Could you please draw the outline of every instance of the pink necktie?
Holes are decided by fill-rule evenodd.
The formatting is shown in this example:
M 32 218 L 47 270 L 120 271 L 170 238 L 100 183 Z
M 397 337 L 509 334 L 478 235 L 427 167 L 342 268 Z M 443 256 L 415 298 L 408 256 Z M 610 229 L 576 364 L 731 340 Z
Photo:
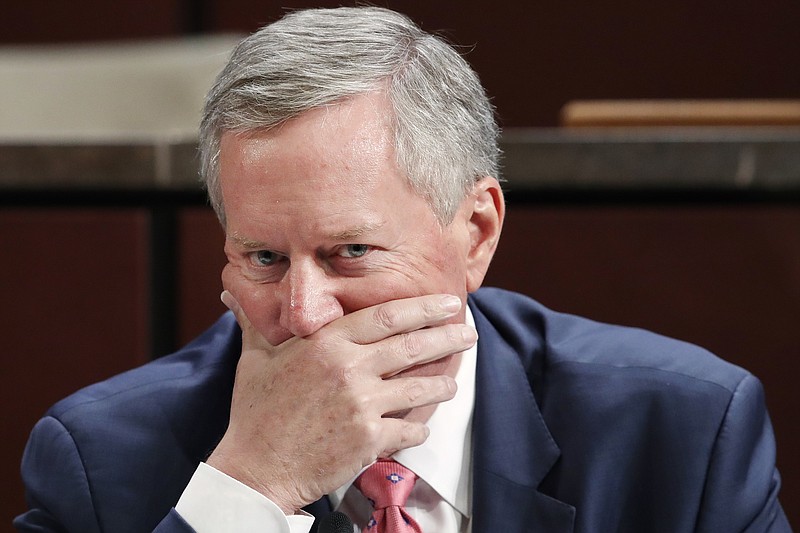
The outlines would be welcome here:
M 407 512 L 404 507 L 417 478 L 416 474 L 398 463 L 390 460 L 378 460 L 360 475 L 354 483 L 364 496 L 370 500 L 374 509 L 373 514 L 362 533 L 422 533 L 420 526 Z

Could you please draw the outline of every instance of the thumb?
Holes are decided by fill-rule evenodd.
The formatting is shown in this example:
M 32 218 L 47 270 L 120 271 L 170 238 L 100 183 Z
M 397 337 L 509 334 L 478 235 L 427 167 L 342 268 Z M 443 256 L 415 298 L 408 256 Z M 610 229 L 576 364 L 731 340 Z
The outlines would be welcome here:
M 250 347 L 254 344 L 258 344 L 258 339 L 262 338 L 255 329 L 245 313 L 243 309 L 232 293 L 227 290 L 223 290 L 220 296 L 222 302 L 234 315 L 243 333 L 243 348 Z

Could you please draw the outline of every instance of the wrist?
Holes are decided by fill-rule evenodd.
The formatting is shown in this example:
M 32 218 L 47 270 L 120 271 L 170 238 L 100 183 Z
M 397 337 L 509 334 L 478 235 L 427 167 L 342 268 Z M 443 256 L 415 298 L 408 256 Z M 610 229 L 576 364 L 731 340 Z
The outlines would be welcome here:
M 243 457 L 226 453 L 218 448 L 208 458 L 205 462 L 209 466 L 245 485 L 251 489 L 259 493 L 280 508 L 283 513 L 288 516 L 296 514 L 301 510 L 302 504 L 295 503 L 296 499 L 292 499 L 280 483 L 267 478 L 266 472 L 270 469 L 259 468 L 258 470 L 247 466 L 248 462 Z

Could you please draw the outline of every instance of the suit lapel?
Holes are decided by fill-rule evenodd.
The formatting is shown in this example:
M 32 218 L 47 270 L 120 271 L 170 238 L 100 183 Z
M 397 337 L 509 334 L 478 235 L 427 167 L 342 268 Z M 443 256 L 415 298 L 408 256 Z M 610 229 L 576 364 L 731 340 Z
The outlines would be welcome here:
M 574 526 L 575 508 L 540 492 L 536 489 L 561 454 L 545 424 L 535 400 L 524 367 L 516 350 L 509 345 L 476 306 L 471 305 L 479 335 L 476 386 L 476 400 L 473 423 L 473 533 L 487 533 L 492 531 L 517 532 L 572 532 Z

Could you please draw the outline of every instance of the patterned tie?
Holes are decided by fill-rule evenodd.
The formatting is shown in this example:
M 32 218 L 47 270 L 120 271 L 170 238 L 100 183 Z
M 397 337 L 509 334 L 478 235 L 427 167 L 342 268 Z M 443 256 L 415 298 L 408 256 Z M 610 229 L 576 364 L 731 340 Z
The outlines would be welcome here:
M 407 512 L 404 507 L 409 495 L 415 484 L 417 477 L 413 472 L 396 462 L 382 459 L 373 464 L 358 477 L 354 483 L 364 496 L 370 500 L 374 509 L 373 515 L 363 530 L 363 533 L 422 533 L 420 526 Z

